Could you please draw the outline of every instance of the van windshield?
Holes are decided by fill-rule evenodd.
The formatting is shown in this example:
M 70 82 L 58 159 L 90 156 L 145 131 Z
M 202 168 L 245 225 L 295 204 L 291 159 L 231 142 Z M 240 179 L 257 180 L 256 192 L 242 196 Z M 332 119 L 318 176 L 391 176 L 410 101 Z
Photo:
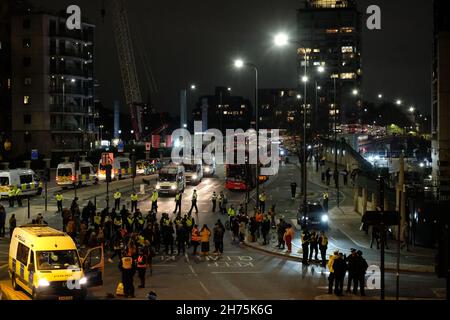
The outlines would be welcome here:
M 72 169 L 68 168 L 62 168 L 58 169 L 58 171 L 57 176 L 64 177 L 72 176 Z
M 7 177 L 0 177 L 0 186 L 9 186 L 9 178 Z
M 34 181 L 33 179 L 33 175 L 29 174 L 31 175 L 21 175 L 20 178 L 20 184 L 32 183 Z
M 58 251 L 38 251 L 36 255 L 36 259 L 37 265 L 38 270 L 60 270 L 69 269 L 80 268 L 80 262 L 76 250 L 60 250 Z
M 89 175 L 91 172 L 91 168 L 89 167 L 81 167 L 80 170 L 81 174 L 85 175 Z
M 164 182 L 175 182 L 176 180 L 176 174 L 162 173 L 160 173 L 159 176 L 159 181 Z

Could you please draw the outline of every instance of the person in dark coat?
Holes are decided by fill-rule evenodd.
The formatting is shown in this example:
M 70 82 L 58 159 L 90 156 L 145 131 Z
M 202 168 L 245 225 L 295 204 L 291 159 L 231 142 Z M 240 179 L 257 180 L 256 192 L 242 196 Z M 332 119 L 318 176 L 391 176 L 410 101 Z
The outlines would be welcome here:
M 219 254 L 223 254 L 223 241 L 225 230 L 225 228 L 220 220 L 219 219 L 215 225 L 213 232 L 213 240 L 215 245 L 215 249 L 214 253 Z
M 263 222 L 262 220 L 261 227 L 261 232 L 264 240 L 263 245 L 265 245 L 269 243 L 268 236 L 270 229 L 271 226 L 269 225 L 271 224 L 268 215 L 264 215 Z
M 360 289 L 361 296 L 365 296 L 365 275 L 367 271 L 368 267 L 367 261 L 363 258 L 363 254 L 362 251 L 358 250 L 354 262 L 354 279 L 353 294 L 357 294 L 358 288 L 359 285 Z
M 181 254 L 185 255 L 187 242 L 189 237 L 188 231 L 185 220 L 182 220 L 182 225 L 178 227 L 176 232 L 177 250 L 177 255 Z
M 343 285 L 347 269 L 347 265 L 341 252 L 333 262 L 333 267 L 335 279 L 335 289 L 334 291 L 336 295 L 341 296 L 343 293 Z
M 281 249 L 285 249 L 284 235 L 286 230 L 286 224 L 284 220 L 282 219 L 280 219 L 280 221 L 277 227 L 277 233 L 278 243 L 277 248 Z
M 351 251 L 351 253 L 346 259 L 348 271 L 348 279 L 347 288 L 346 292 L 349 293 L 351 292 L 351 286 L 353 281 L 354 283 L 355 269 L 355 260 L 357 256 L 357 254 L 356 249 L 352 248 Z
M 136 271 L 136 267 L 135 260 L 130 253 L 126 252 L 120 260 L 119 267 L 120 272 L 121 270 L 122 277 L 122 281 L 124 290 L 124 294 L 127 299 L 129 297 L 134 298 L 134 285 L 133 281 L 134 275 Z
M 318 238 L 319 238 L 315 230 L 313 230 L 311 234 L 310 241 L 310 248 L 309 257 L 309 261 L 312 262 L 312 258 L 314 254 L 314 258 L 317 262 L 318 258 Z

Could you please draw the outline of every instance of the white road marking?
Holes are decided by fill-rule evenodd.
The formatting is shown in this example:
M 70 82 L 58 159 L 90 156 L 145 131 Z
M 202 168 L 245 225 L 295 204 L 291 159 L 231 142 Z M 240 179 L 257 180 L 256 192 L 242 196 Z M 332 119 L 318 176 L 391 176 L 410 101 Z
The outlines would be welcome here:
M 201 286 L 204 290 L 207 295 L 208 295 L 212 294 L 210 292 L 202 282 L 203 281 L 199 281 L 199 282 Z

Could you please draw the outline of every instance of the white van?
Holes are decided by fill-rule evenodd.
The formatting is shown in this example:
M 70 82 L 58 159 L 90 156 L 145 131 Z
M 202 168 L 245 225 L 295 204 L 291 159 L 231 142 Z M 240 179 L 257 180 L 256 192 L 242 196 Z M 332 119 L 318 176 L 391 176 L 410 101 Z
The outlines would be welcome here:
M 60 163 L 57 168 L 56 175 L 56 184 L 63 187 L 79 185 L 97 184 L 98 180 L 93 165 L 89 162 L 84 161 L 80 161 L 79 166 L 78 172 L 75 172 L 75 162 L 70 162 Z
M 13 169 L 15 170 L 0 171 L 0 198 L 8 198 L 9 192 L 11 186 L 16 187 L 21 189 L 23 195 L 40 195 L 42 192 L 42 183 L 39 179 L 33 170 L 29 169 Z
M 160 170 L 157 184 L 156 188 L 160 194 L 175 194 L 179 191 L 184 192 L 186 185 L 184 166 L 172 164 L 165 167 Z
M 88 287 L 103 285 L 104 261 L 103 248 L 99 247 L 89 250 L 84 258 L 81 260 L 76 245 L 70 236 L 62 232 L 43 225 L 25 225 L 14 229 L 9 250 L 8 271 L 14 291 L 22 289 L 36 299 L 50 299 L 67 300 L 82 299 L 86 297 Z
M 132 175 L 131 161 L 129 158 L 123 157 L 116 157 L 115 159 L 114 157 L 114 162 L 112 165 L 111 179 L 115 179 L 119 180 L 121 179 L 130 178 Z M 99 163 L 98 172 L 98 176 L 97 174 L 98 179 L 102 181 L 106 180 L 106 171 L 104 167 L 102 165 L 102 160 L 100 160 Z
M 193 162 L 187 164 L 183 163 L 184 171 L 185 169 L 186 182 L 189 184 L 193 185 L 197 185 L 202 181 L 203 177 L 203 167 L 202 162 L 198 162 L 192 161 Z

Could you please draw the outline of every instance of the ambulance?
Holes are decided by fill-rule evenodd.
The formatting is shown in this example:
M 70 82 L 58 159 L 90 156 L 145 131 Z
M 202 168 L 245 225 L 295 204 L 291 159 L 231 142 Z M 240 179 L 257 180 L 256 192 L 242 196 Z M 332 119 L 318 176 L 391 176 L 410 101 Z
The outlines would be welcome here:
M 19 188 L 22 190 L 22 195 L 40 195 L 42 192 L 42 183 L 39 178 L 33 170 L 29 169 L 16 169 L 14 170 L 0 171 L 0 198 L 8 198 L 9 194 L 8 194 L 11 186 Z
M 89 162 L 84 161 L 80 161 L 78 171 L 75 170 L 75 162 L 70 162 L 60 163 L 57 168 L 56 175 L 56 184 L 64 188 L 65 187 L 78 185 L 79 186 L 83 185 L 96 184 L 98 181 L 93 165 Z
M 115 157 L 111 163 L 112 167 L 111 178 L 113 180 L 119 180 L 127 178 L 131 178 L 132 174 L 131 162 L 129 158 L 125 157 Z M 98 177 L 99 180 L 102 181 L 106 180 L 106 171 L 103 162 L 102 158 L 99 162 Z
M 14 290 L 22 289 L 35 300 L 45 300 L 49 299 L 64 300 L 77 300 L 86 298 L 88 288 L 103 285 L 104 263 L 103 247 L 92 248 L 87 252 L 84 258 L 80 258 L 76 245 L 70 236 L 63 232 L 51 228 L 45 225 L 25 225 L 14 229 L 9 249 L 8 270 L 12 286 Z

